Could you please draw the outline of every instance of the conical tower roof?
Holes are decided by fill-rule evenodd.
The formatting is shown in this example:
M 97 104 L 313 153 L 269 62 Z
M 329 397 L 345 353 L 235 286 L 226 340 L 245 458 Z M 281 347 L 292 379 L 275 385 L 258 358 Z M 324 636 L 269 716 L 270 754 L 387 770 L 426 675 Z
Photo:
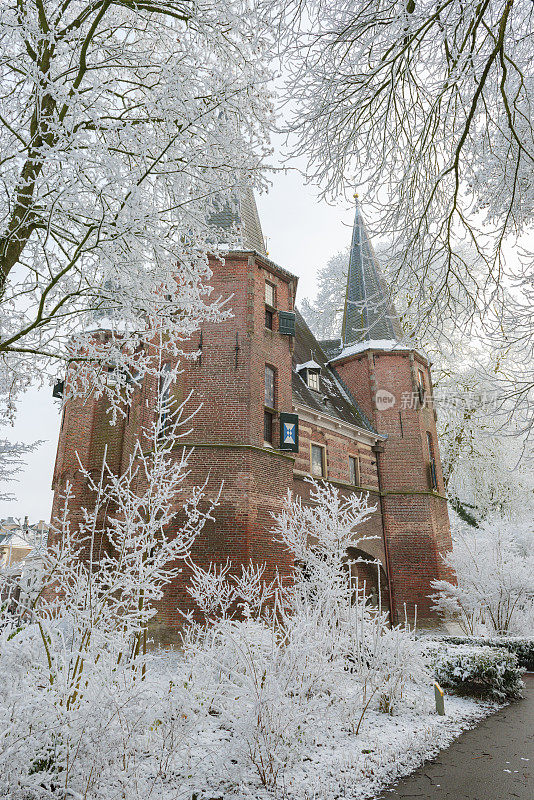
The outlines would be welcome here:
M 342 348 L 362 342 L 379 340 L 398 341 L 402 338 L 402 327 L 398 316 L 390 300 L 389 293 L 376 256 L 370 241 L 356 195 L 356 206 L 350 254 L 342 332 Z
M 244 250 L 253 250 L 265 256 L 266 252 L 265 243 L 252 187 L 248 186 L 243 189 L 234 191 L 231 198 L 226 197 L 218 202 L 215 209 L 209 216 L 209 224 L 219 229 L 238 232 L 239 246 Z

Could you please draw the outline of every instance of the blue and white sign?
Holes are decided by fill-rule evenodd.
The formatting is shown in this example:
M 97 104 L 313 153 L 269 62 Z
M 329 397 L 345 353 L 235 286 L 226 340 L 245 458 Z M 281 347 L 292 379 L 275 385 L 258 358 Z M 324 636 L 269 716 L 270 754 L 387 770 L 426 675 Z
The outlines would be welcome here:
M 283 438 L 283 443 L 287 445 L 294 445 L 296 442 L 296 423 L 284 423 Z
M 280 448 L 294 452 L 298 452 L 298 415 L 294 414 L 282 413 L 280 415 Z

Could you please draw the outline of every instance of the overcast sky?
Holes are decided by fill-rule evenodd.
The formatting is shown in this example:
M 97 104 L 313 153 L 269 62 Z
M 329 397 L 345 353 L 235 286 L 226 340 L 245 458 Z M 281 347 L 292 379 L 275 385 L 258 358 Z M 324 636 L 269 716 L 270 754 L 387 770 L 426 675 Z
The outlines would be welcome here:
M 299 276 L 298 300 L 306 296 L 313 297 L 315 290 L 315 275 L 331 256 L 350 244 L 353 210 L 346 202 L 333 206 L 318 200 L 317 192 L 312 186 L 306 186 L 297 170 L 286 173 L 279 173 L 272 178 L 273 186 L 268 194 L 257 197 L 258 209 L 270 259 Z M 59 421 L 59 403 L 52 400 L 50 387 L 28 392 L 21 404 L 15 427 L 5 432 L 9 439 L 30 442 L 41 438 L 46 442 L 34 453 L 27 456 L 27 468 L 19 476 L 19 483 L 12 483 L 11 492 L 17 496 L 14 502 L 0 502 L 0 519 L 7 516 L 22 517 L 27 515 L 32 523 L 40 519 L 49 521 L 52 499 L 50 486 L 56 451 Z

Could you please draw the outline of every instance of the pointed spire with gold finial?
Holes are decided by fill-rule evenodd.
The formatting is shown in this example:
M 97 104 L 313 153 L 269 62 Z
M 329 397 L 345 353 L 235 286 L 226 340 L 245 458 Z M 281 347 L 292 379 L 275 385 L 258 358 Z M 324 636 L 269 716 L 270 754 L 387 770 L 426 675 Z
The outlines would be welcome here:
M 341 342 L 343 348 L 361 342 L 378 340 L 399 341 L 402 337 L 402 328 L 400 320 L 390 299 L 389 293 L 376 256 L 369 238 L 361 212 L 357 193 L 355 199 L 355 215 L 350 253 Z

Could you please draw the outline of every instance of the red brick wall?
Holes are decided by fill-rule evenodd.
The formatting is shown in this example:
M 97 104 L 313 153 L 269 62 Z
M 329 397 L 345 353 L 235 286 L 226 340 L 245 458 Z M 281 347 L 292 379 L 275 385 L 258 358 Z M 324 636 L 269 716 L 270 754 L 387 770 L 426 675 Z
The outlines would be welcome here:
M 443 483 L 434 411 L 430 406 L 421 407 L 417 395 L 417 370 L 423 370 L 428 396 L 432 387 L 428 363 L 416 352 L 393 352 L 369 350 L 335 365 L 343 379 L 373 422 L 378 432 L 388 436 L 379 455 L 382 502 L 394 601 L 398 617 L 404 614 L 404 605 L 411 617 L 417 604 L 418 616 L 429 619 L 433 616 L 428 595 L 432 592 L 431 581 L 450 575 L 444 570 L 441 555 L 452 547 L 446 500 L 443 494 Z M 437 466 L 438 492 L 432 492 L 429 479 L 429 462 L 427 432 L 431 432 Z M 376 393 L 381 390 L 390 392 L 395 401 L 389 408 L 380 408 L 376 401 Z
M 189 426 L 182 430 L 187 434 L 177 445 L 177 459 L 183 446 L 195 448 L 191 456 L 186 488 L 204 483 L 208 474 L 207 498 L 214 497 L 221 491 L 214 522 L 208 524 L 195 545 L 194 556 L 203 567 L 229 559 L 238 571 L 240 564 L 267 563 L 266 578 L 273 578 L 276 570 L 286 575 L 292 568 L 291 556 L 270 535 L 272 513 L 280 510 L 282 500 L 292 483 L 294 457 L 264 446 L 263 433 L 265 365 L 269 364 L 276 369 L 276 410 L 274 442 L 279 435 L 278 412 L 292 412 L 291 372 L 292 338 L 278 333 L 278 321 L 275 315 L 273 332 L 265 328 L 265 279 L 276 285 L 277 309 L 292 310 L 295 287 L 291 279 L 272 267 L 267 260 L 236 252 L 223 263 L 215 259 L 211 260 L 213 296 L 227 298 L 231 316 L 225 322 L 203 324 L 201 357 L 181 362 L 182 372 L 173 391 L 179 402 L 193 394 L 187 404 L 188 412 L 199 409 Z M 106 443 L 112 469 L 118 473 L 125 468 L 141 430 L 152 422 L 158 387 L 158 380 L 148 376 L 134 397 L 128 420 L 114 427 L 109 425 L 104 400 L 67 400 L 54 477 L 55 498 L 54 515 L 58 509 L 60 492 L 69 478 L 75 482 L 75 497 L 70 510 L 74 526 L 80 520 L 82 506 L 90 507 L 94 501 L 77 470 L 76 449 L 84 465 L 98 473 Z M 187 574 L 183 573 L 165 592 L 154 626 L 155 632 L 180 625 L 182 611 L 191 609 L 192 601 L 186 590 Z M 200 347 L 200 331 L 183 348 L 192 353 Z M 177 500 L 178 526 L 181 499 Z

